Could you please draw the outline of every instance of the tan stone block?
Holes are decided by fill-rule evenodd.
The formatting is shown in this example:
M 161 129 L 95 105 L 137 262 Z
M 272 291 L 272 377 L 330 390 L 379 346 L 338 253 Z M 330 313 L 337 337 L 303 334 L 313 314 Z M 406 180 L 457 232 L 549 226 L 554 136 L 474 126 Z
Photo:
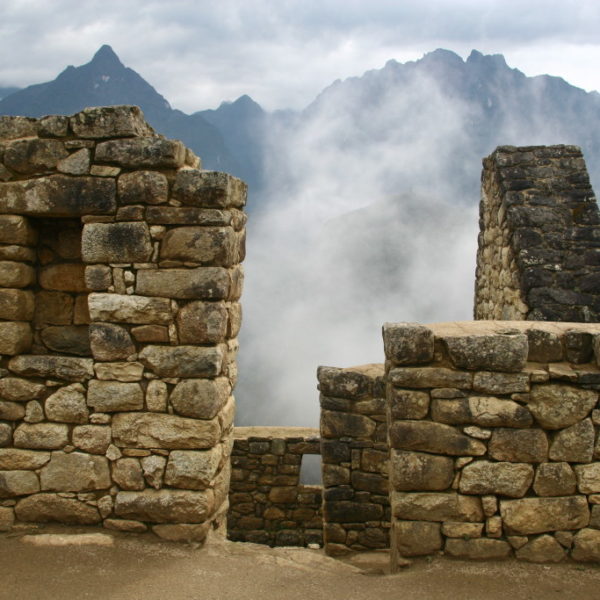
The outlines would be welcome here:
M 551 535 L 543 535 L 532 540 L 516 551 L 516 557 L 521 560 L 537 563 L 560 562 L 566 558 L 566 553 L 558 542 Z
M 419 388 L 448 388 L 471 389 L 473 375 L 469 373 L 441 367 L 398 367 L 390 370 L 388 377 L 388 381 L 392 384 L 400 387 Z
M 65 492 L 82 492 L 109 488 L 111 484 L 107 458 L 75 451 L 70 453 L 58 452 L 53 452 L 50 461 L 41 470 L 40 477 L 42 490 Z
M 85 281 L 85 265 L 76 263 L 62 263 L 45 266 L 41 269 L 39 275 L 39 282 L 41 287 L 46 290 L 69 292 L 84 292 L 88 291 Z
M 98 139 L 116 137 L 127 137 L 154 134 L 152 128 L 148 125 L 140 108 L 136 106 L 121 105 L 123 106 L 110 106 L 86 108 L 78 113 L 70 117 L 69 121 L 76 136 L 84 138 Z
M 25 407 L 20 403 L 9 402 L 0 400 L 0 419 L 7 421 L 16 421 L 22 419 L 25 415 Z
M 451 458 L 418 452 L 410 452 L 392 449 L 390 464 L 390 482 L 394 489 L 400 491 L 441 491 L 449 488 L 454 477 L 454 463 Z
M 46 389 L 44 385 L 29 381 L 29 380 L 9 376 L 0 379 L 0 397 L 8 401 L 21 402 L 27 402 L 27 401 L 41 398 L 44 394 Z
M 33 318 L 35 305 L 33 292 L 16 289 L 0 289 L 0 319 L 20 321 L 31 321 Z
M 21 262 L 5 261 L 0 261 L 0 287 L 11 288 L 23 288 L 31 285 L 36 281 L 35 271 L 32 267 Z
M 148 262 L 152 254 L 152 245 L 149 228 L 146 223 L 134 221 L 135 222 L 101 223 L 89 223 L 84 226 L 82 236 L 82 260 L 87 263 L 119 263 Z
M 167 327 L 156 325 L 142 325 L 131 329 L 131 333 L 133 337 L 137 342 L 154 343 L 169 342 L 169 331 Z
M 32 470 L 40 468 L 50 460 L 50 452 L 40 452 L 27 450 L 8 448 L 0 448 L 0 470 Z
M 73 175 L 85 175 L 89 173 L 90 167 L 90 150 L 84 148 L 74 152 L 61 160 L 57 164 L 57 170 L 62 173 Z
M 168 182 L 166 176 L 161 173 L 152 171 L 137 171 L 129 173 L 123 174 L 118 178 L 117 188 L 118 188 L 119 199 L 122 204 L 137 204 L 139 203 L 152 205 L 165 203 L 168 199 Z
M 112 463 L 112 479 L 122 490 L 143 490 L 145 486 L 142 470 L 139 460 L 135 458 L 121 458 Z
M 236 249 L 236 237 L 232 227 L 177 227 L 166 232 L 161 244 L 160 260 L 175 260 L 187 262 L 195 262 L 207 265 L 223 266 L 227 267 L 233 265 L 236 261 L 237 256 Z
M 16 244 L 24 246 L 32 246 L 36 244 L 38 235 L 36 230 L 31 224 L 30 220 L 22 216 L 4 214 L 6 215 L 0 215 L 0 243 L 9 244 Z
M 164 482 L 172 487 L 188 489 L 206 489 L 212 484 L 213 480 L 217 473 L 222 456 L 222 447 L 219 445 L 214 448 L 204 451 L 181 451 L 175 450 L 170 453 L 164 476 Z
M 144 523 L 140 521 L 121 519 L 104 519 L 103 526 L 108 529 L 111 530 L 119 531 L 131 533 L 142 533 L 146 532 L 148 528 Z
M 534 485 L 534 491 L 539 496 L 567 496 L 576 493 L 576 477 L 570 465 L 565 462 L 557 462 L 555 463 L 542 463 L 537 467 Z
M 140 270 L 137 275 L 135 293 L 144 296 L 165 296 L 169 298 L 184 299 L 217 300 L 224 300 L 229 298 L 232 287 L 232 279 L 227 269 L 220 267 L 201 267 L 192 269 L 170 268 Z
M 37 136 L 38 124 L 38 120 L 30 117 L 14 116 L 2 116 L 0 119 L 0 139 L 12 139 Z
M 171 303 L 168 298 L 152 298 L 141 296 L 104 293 L 90 293 L 88 299 L 91 321 L 99 321 L 118 322 L 136 324 L 154 324 L 163 325 L 172 322 Z
M 14 447 L 21 448 L 49 450 L 62 448 L 69 443 L 68 434 L 68 426 L 65 424 L 53 424 L 49 423 L 29 424 L 24 423 L 18 426 L 15 430 L 13 435 L 14 439 Z
M 406 390 L 395 388 L 391 388 L 390 404 L 391 416 L 395 419 L 420 419 L 425 417 L 429 410 L 430 400 L 429 393 L 410 390 Z
M 594 426 L 590 417 L 571 426 L 557 432 L 551 444 L 549 454 L 550 459 L 555 461 L 578 462 L 582 463 L 591 462 L 593 457 L 595 436 Z
M 73 321 L 73 312 L 74 302 L 73 298 L 70 294 L 59 292 L 42 291 L 35 294 L 35 323 L 38 325 L 48 324 L 49 325 L 70 325 Z
M 0 532 L 5 532 L 11 530 L 14 524 L 14 509 L 10 507 L 0 507 Z
M 512 554 L 511 547 L 508 543 L 502 540 L 484 538 L 464 540 L 463 539 L 449 538 L 446 542 L 444 549 L 445 553 L 452 557 L 475 560 L 497 560 L 509 558 Z
M 534 469 L 530 464 L 518 464 L 507 462 L 492 462 L 484 460 L 478 460 L 464 467 L 460 478 L 459 489 L 461 493 L 482 495 L 487 494 L 496 494 L 518 498 L 524 496 L 533 481 Z
M 95 359 L 99 361 L 115 361 L 124 360 L 135 353 L 135 348 L 128 330 L 123 326 L 110 323 L 92 323 L 89 327 L 89 335 L 91 351 Z
M 125 168 L 146 168 L 151 169 L 158 168 L 181 168 L 185 162 L 185 147 L 181 142 L 153 136 L 154 137 L 141 137 L 112 140 L 97 144 L 95 154 L 95 161 L 113 163 Z
M 489 456 L 499 461 L 518 462 L 546 462 L 548 455 L 548 441 L 545 432 L 539 429 L 526 429 L 522 430 L 499 428 L 493 431 L 491 439 L 489 443 Z
M 0 259 L 3 260 L 10 261 L 27 262 L 31 263 L 36 261 L 36 254 L 34 249 L 25 246 L 15 245 L 0 245 Z
M 6 423 L 0 423 L 0 448 L 3 447 L 8 446 L 12 444 L 12 426 Z
M 163 476 L 165 471 L 167 459 L 164 456 L 152 455 L 141 458 L 141 464 L 144 478 L 148 484 L 155 489 L 161 489 L 163 482 Z
M 111 428 L 103 425 L 83 425 L 74 427 L 72 434 L 72 442 L 74 446 L 86 452 L 94 454 L 105 454 L 111 441 Z
M 473 385 L 474 391 L 493 395 L 498 394 L 505 394 L 529 391 L 529 375 L 526 373 L 506 373 L 487 371 L 481 371 L 474 374 Z
M 483 523 L 470 523 L 447 521 L 442 523 L 442 532 L 446 537 L 466 539 L 480 538 L 482 534 L 484 525 Z
M 40 486 L 38 478 L 34 472 L 27 470 L 12 470 L 8 471 L 0 471 L 0 498 L 10 498 L 35 493 L 40 491 Z
M 392 511 L 394 516 L 400 519 L 411 520 L 478 522 L 484 520 L 480 498 L 472 496 L 466 496 L 453 493 L 438 493 L 420 492 L 416 493 L 392 492 L 391 497 Z
M 177 324 L 180 343 L 185 344 L 196 344 L 215 343 L 223 341 L 227 335 L 228 317 L 228 312 L 224 305 L 220 303 L 196 302 L 191 302 L 179 310 L 177 317 Z
M 573 425 L 588 416 L 598 400 L 598 392 L 563 384 L 547 384 L 545 385 L 532 385 L 528 408 L 541 426 L 547 429 L 561 429 Z
M 194 207 L 149 206 L 146 211 L 146 218 L 148 222 L 152 224 L 173 225 L 219 226 L 225 226 L 234 224 L 233 213 L 231 210 L 209 209 Z
M 173 347 L 148 345 L 139 354 L 139 361 L 147 368 L 160 377 L 180 377 L 184 378 L 215 377 L 221 374 L 226 347 L 222 345 L 211 347 L 188 346 L 184 345 Z
M 210 523 L 204 523 L 200 524 L 164 524 L 152 526 L 152 531 L 159 537 L 165 540 L 175 542 L 198 543 L 203 543 L 205 540 L 210 528 Z
M 600 531 L 598 530 L 585 528 L 578 532 L 574 538 L 574 546 L 570 556 L 576 561 L 589 562 L 596 562 L 600 561 Z
M 0 354 L 14 356 L 30 350 L 33 342 L 33 338 L 30 324 L 26 322 L 14 321 L 5 321 L 0 323 Z
M 441 550 L 443 543 L 442 537 L 440 533 L 440 524 L 423 521 L 396 521 L 393 526 L 393 530 L 396 536 L 396 542 L 399 554 L 406 557 L 415 556 L 421 556 L 431 554 Z
M 196 206 L 210 208 L 243 207 L 246 201 L 247 187 L 243 181 L 225 173 L 213 171 L 190 169 L 182 169 L 178 171 L 173 189 L 173 197 L 187 206 Z
M 20 355 L 11 359 L 8 365 L 9 370 L 18 375 L 29 377 L 38 377 L 48 379 L 54 379 L 70 381 L 84 381 L 93 377 L 93 361 L 90 359 L 47 355 Z
M 46 347 L 51 351 L 63 354 L 71 354 L 81 356 L 90 356 L 91 352 L 90 345 L 89 330 L 87 326 L 51 326 L 43 328 L 40 333 L 41 340 Z
M 87 295 L 80 295 L 76 297 L 74 306 L 73 323 L 76 325 L 88 325 L 90 322 L 90 317 L 89 312 Z
M 143 372 L 143 364 L 136 362 L 109 362 L 107 363 L 96 363 L 94 367 L 97 379 L 104 380 L 111 380 L 128 383 L 129 382 L 137 382 L 142 380 Z
M 112 284 L 112 272 L 110 267 L 106 265 L 86 265 L 85 270 L 85 282 L 88 289 L 95 291 L 106 291 Z
M 49 139 L 42 139 L 35 137 L 11 141 L 5 144 L 4 159 L 4 164 L 12 170 L 22 174 L 26 174 L 43 173 L 55 168 L 60 160 L 66 157 L 68 153 L 61 141 Z
M 74 498 L 68 498 L 62 497 L 58 494 L 48 493 L 39 493 L 20 500 L 15 507 L 15 513 L 18 520 L 26 522 L 56 522 L 68 524 L 95 524 L 100 522 L 101 518 L 96 507 L 89 505 Z
M 91 380 L 88 385 L 87 402 L 89 406 L 93 407 L 96 412 L 110 412 L 136 410 L 142 409 L 144 404 L 144 395 L 139 383 L 124 383 L 112 381 Z
M 219 377 L 215 379 L 186 379 L 179 382 L 175 387 L 170 396 L 170 401 L 173 407 L 178 414 L 185 416 L 203 419 L 212 419 L 217 415 L 229 397 L 231 390 L 231 386 L 225 377 Z
M 83 388 L 79 383 L 61 388 L 46 399 L 45 407 L 46 415 L 49 420 L 67 423 L 74 423 L 78 424 L 87 423 L 89 414 L 86 402 L 85 396 L 82 392 Z
M 376 424 L 372 419 L 366 416 L 335 411 L 321 410 L 321 435 L 326 438 L 350 437 L 365 438 L 371 438 L 375 432 Z
M 578 489 L 580 493 L 588 494 L 592 494 L 600 492 L 600 462 L 593 462 L 595 463 L 574 466 L 574 468 L 577 478 Z
M 147 410 L 154 412 L 166 412 L 167 410 L 168 391 L 166 383 L 160 380 L 150 380 L 146 389 L 146 404 Z

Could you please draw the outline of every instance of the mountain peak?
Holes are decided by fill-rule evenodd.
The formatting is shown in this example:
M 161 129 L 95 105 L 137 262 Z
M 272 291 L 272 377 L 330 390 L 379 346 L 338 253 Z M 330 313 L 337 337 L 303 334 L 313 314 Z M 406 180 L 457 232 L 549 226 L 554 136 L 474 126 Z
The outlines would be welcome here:
M 100 65 L 105 66 L 123 66 L 119 58 L 110 45 L 105 44 L 101 46 L 99 50 L 95 54 L 90 64 Z

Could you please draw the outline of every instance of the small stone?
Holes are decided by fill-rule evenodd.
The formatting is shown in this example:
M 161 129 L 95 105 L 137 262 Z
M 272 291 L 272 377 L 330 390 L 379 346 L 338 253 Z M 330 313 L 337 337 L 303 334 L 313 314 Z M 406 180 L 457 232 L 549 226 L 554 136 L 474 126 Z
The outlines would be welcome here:
M 81 149 L 58 161 L 57 166 L 57 170 L 62 173 L 73 175 L 84 175 L 88 173 L 90 168 L 90 151 L 87 149 Z
M 72 439 L 74 445 L 81 450 L 94 454 L 105 454 L 111 441 L 111 428 L 101 425 L 84 425 L 73 428 Z
M 141 462 L 144 478 L 148 484 L 155 489 L 159 489 L 162 487 L 163 477 L 166 466 L 167 459 L 164 457 L 156 455 L 141 458 Z
M 441 530 L 443 534 L 448 537 L 455 538 L 467 539 L 480 538 L 482 534 L 484 525 L 483 523 L 468 523 L 448 521 L 442 524 L 442 528 Z
M 0 470 L 34 470 L 40 468 L 49 461 L 51 456 L 49 452 L 39 452 L 28 450 L 4 448 L 0 450 Z
M 232 287 L 231 277 L 227 268 L 216 266 L 191 269 L 169 268 L 140 270 L 137 275 L 135 293 L 142 296 L 165 296 L 169 298 L 199 300 L 225 300 L 229 298 Z
M 177 324 L 179 339 L 182 344 L 195 344 L 216 343 L 224 340 L 227 333 L 228 317 L 228 312 L 224 306 L 218 303 L 196 302 L 191 302 L 180 310 L 177 316 Z
M 9 320 L 24 321 L 31 321 L 34 314 L 35 302 L 33 293 L 29 290 L 9 289 L 0 289 L 0 318 Z
M 11 445 L 12 441 L 12 428 L 9 424 L 5 423 L 0 423 L 0 448 Z
M 104 293 L 90 293 L 88 297 L 88 304 L 92 321 L 121 322 L 131 324 L 167 324 L 172 321 L 171 306 L 169 298 L 149 298 L 141 296 Z
M 169 342 L 169 333 L 167 327 L 156 325 L 144 325 L 142 326 L 132 328 L 131 333 L 134 339 L 138 342 L 148 342 L 152 343 Z
M 106 424 L 110 424 L 111 420 L 111 415 L 104 413 L 93 413 L 90 417 L 90 423 L 100 425 Z
M 600 463 L 596 462 L 594 463 L 574 466 L 577 479 L 578 489 L 580 493 L 588 494 L 592 494 L 600 492 Z
M 498 508 L 498 500 L 496 496 L 490 495 L 485 495 L 481 497 L 482 506 L 483 510 L 486 517 L 491 517 L 497 512 Z
M 122 458 L 112 463 L 112 479 L 121 489 L 128 490 L 140 490 L 144 489 L 145 485 L 141 467 L 139 460 L 132 458 Z
M 392 388 L 390 400 L 390 406 L 391 414 L 394 419 L 421 419 L 425 417 L 429 411 L 430 399 L 428 393 L 416 391 Z
M 452 459 L 442 456 L 436 456 L 418 452 L 410 452 L 392 449 L 390 465 L 390 482 L 397 491 L 442 491 L 450 487 L 454 476 L 454 467 Z
M 22 419 L 25 415 L 25 407 L 20 403 L 0 401 L 0 419 L 7 421 L 16 421 Z
M 56 522 L 68 524 L 95 524 L 100 522 L 101 518 L 96 507 L 90 506 L 73 498 L 65 498 L 57 494 L 45 493 L 39 493 L 27 497 L 19 501 L 15 508 L 16 517 L 21 521 L 28 522 Z
M 152 244 L 148 225 L 142 222 L 135 221 L 131 222 L 103 223 L 89 223 L 84 226 L 82 236 L 82 260 L 87 263 L 148 262 L 152 254 Z
M 215 377 L 220 375 L 226 353 L 225 348 L 221 345 L 214 347 L 203 347 L 182 345 L 175 347 L 158 346 L 148 345 L 139 354 L 139 359 L 142 364 L 160 377 L 181 377 L 186 378 Z
M 544 363 L 561 361 L 563 358 L 563 352 L 562 343 L 560 337 L 556 334 L 539 329 L 532 328 L 527 331 L 528 342 L 529 344 L 528 361 L 535 362 Z
M 476 439 L 485 440 L 489 439 L 492 434 L 491 430 L 487 429 L 483 429 L 479 427 L 473 426 L 463 428 L 463 432 L 467 435 Z
M 47 399 L 45 406 L 47 418 L 52 421 L 81 424 L 87 422 L 89 414 L 84 394 L 80 392 L 81 385 L 75 384 L 61 388 Z
M 202 524 L 164 524 L 152 526 L 152 531 L 159 537 L 166 540 L 175 542 L 202 543 L 204 542 L 210 528 L 210 523 L 204 523 Z
M 517 550 L 527 544 L 530 539 L 526 536 L 507 536 L 507 540 L 513 549 Z
M 166 176 L 161 173 L 152 171 L 137 171 L 121 175 L 118 179 L 118 190 L 119 198 L 122 204 L 138 204 L 138 203 L 155 205 L 167 202 L 168 198 L 168 182 Z
M 502 519 L 498 516 L 492 516 L 486 520 L 485 528 L 487 537 L 493 538 L 497 538 L 502 537 Z
M 225 173 L 213 171 L 190 169 L 180 169 L 177 174 L 173 189 L 173 198 L 188 206 L 195 206 L 209 208 L 226 208 L 232 206 L 240 208 L 246 203 L 247 187 L 245 183 L 239 179 Z
M 71 263 L 60 263 L 46 266 L 41 269 L 39 273 L 39 283 L 42 288 L 46 290 L 66 292 L 76 292 L 80 293 L 88 291 L 85 282 L 85 267 L 83 264 Z
M 574 533 L 570 531 L 557 531 L 554 535 L 555 539 L 565 548 L 569 549 L 572 547 L 574 538 Z
M 508 462 L 491 462 L 480 460 L 467 465 L 462 471 L 459 487 L 460 493 L 473 494 L 496 494 L 518 498 L 524 496 L 533 481 L 534 471 L 532 466 L 527 464 L 516 464 Z
M 122 326 L 109 323 L 92 323 L 89 328 L 90 343 L 92 353 L 95 359 L 101 361 L 114 361 L 123 360 L 135 352 L 135 347 L 126 328 Z
M 18 496 L 36 493 L 41 489 L 37 475 L 31 471 L 21 470 L 12 470 L 10 471 L 0 471 L 0 498 L 10 498 Z
M 112 498 L 110 495 L 106 495 L 98 499 L 97 504 L 98 509 L 102 518 L 105 518 L 112 513 L 114 503 Z
M 210 486 L 217 472 L 222 456 L 222 450 L 220 445 L 208 451 L 172 451 L 169 456 L 164 478 L 166 484 L 174 487 L 188 489 L 205 489 Z
M 573 541 L 574 545 L 570 556 L 575 560 L 585 562 L 596 562 L 600 561 L 600 530 L 585 528 L 578 532 L 574 537 Z
M 0 379 L 0 397 L 8 401 L 21 402 L 38 399 L 44 395 L 45 389 L 44 385 L 35 383 L 24 379 L 9 376 Z
M 440 367 L 397 367 L 390 370 L 388 377 L 388 381 L 393 385 L 401 387 L 416 388 L 446 388 L 471 389 L 472 385 L 472 374 L 466 372 Z
M 480 498 L 472 496 L 466 496 L 453 493 L 438 493 L 420 492 L 416 493 L 392 492 L 391 497 L 392 511 L 394 516 L 400 519 L 411 520 L 478 522 L 483 521 L 483 515 Z
M 6 261 L 0 260 L 0 286 L 8 288 L 22 288 L 32 285 L 36 278 L 34 269 L 30 266 L 20 262 Z
M 12 356 L 26 352 L 31 349 L 33 339 L 30 324 L 23 322 L 12 322 L 6 321 L 0 323 L 0 354 Z
M 124 139 L 110 140 L 97 144 L 95 154 L 95 160 L 99 162 L 115 163 L 122 167 L 136 169 L 145 167 L 150 169 L 169 168 L 174 168 L 178 169 L 185 164 L 185 148 L 182 142 L 154 137 L 139 137 Z
M 566 555 L 563 549 L 553 536 L 547 535 L 543 535 L 534 539 L 516 551 L 516 555 L 518 559 L 536 563 L 559 562 L 565 559 Z
M 162 241 L 160 255 L 161 261 L 178 261 L 198 263 L 208 265 L 229 267 L 238 262 L 239 256 L 236 240 L 236 235 L 231 227 L 187 227 L 172 228 L 166 232 Z
M 100 412 L 110 412 L 134 410 L 138 410 L 143 408 L 144 400 L 144 395 L 139 383 L 124 383 L 113 381 L 90 380 L 88 388 L 87 404 Z
M 138 362 L 110 362 L 108 363 L 96 363 L 94 366 L 96 377 L 100 380 L 112 380 L 125 383 L 142 381 L 143 376 L 143 365 Z
M 503 373 L 487 371 L 481 371 L 474 374 L 473 385 L 473 389 L 478 392 L 489 394 L 506 394 L 529 391 L 529 377 L 527 373 Z
M 576 490 L 576 477 L 570 465 L 565 462 L 558 462 L 554 463 L 542 463 L 537 467 L 534 485 L 534 491 L 539 496 L 565 496 L 574 494 Z
M 90 356 L 91 352 L 90 350 L 89 331 L 87 326 L 51 326 L 44 328 L 41 332 L 41 339 L 44 345 L 51 351 L 67 354 L 74 354 L 80 356 Z
M 166 383 L 160 380 L 151 380 L 148 384 L 146 390 L 146 404 L 147 410 L 154 412 L 166 412 L 167 410 L 168 391 Z
M 0 507 L 0 532 L 6 532 L 11 530 L 14 524 L 14 512 L 13 508 L 9 507 Z
M 19 375 L 30 377 L 38 377 L 48 379 L 56 379 L 76 382 L 90 379 L 93 375 L 93 361 L 90 359 L 71 357 L 44 355 L 20 355 L 11 359 L 8 365 L 9 370 Z
M 90 290 L 97 291 L 106 291 L 112 283 L 111 269 L 106 265 L 87 265 L 85 268 L 85 281 L 86 285 Z

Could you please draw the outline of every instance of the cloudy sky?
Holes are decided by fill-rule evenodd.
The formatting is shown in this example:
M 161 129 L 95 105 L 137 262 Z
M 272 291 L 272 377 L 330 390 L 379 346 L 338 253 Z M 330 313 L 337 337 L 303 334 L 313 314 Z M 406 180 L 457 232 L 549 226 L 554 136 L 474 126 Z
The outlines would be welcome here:
M 0 0 L 0 86 L 24 86 L 52 79 L 66 66 L 87 63 L 102 44 L 110 44 L 126 65 L 136 70 L 176 107 L 188 112 L 217 106 L 223 100 L 233 100 L 246 92 L 267 109 L 304 107 L 330 82 L 382 67 L 388 59 L 413 60 L 438 47 L 447 48 L 466 58 L 473 47 L 485 53 L 503 53 L 509 64 L 530 75 L 548 74 L 561 76 L 571 83 L 587 90 L 600 90 L 600 2 L 594 0 L 343 0 L 105 0 Z

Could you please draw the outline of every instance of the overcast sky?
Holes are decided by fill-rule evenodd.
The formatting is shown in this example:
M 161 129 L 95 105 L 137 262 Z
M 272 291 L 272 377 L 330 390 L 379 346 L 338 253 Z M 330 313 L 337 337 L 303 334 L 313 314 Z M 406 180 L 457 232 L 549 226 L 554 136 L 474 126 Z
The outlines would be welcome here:
M 600 89 L 600 2 L 594 0 L 350 0 L 0 0 L 0 86 L 24 86 L 53 79 L 65 66 L 85 64 L 102 44 L 110 44 L 125 64 L 138 72 L 176 107 L 188 112 L 218 106 L 222 100 L 233 100 L 246 92 L 267 109 L 302 108 L 336 78 L 344 78 L 382 67 L 388 59 L 415 60 L 440 46 L 467 57 L 473 47 L 485 53 L 503 53 L 509 65 L 531 75 L 547 73 L 560 76 L 585 90 Z

